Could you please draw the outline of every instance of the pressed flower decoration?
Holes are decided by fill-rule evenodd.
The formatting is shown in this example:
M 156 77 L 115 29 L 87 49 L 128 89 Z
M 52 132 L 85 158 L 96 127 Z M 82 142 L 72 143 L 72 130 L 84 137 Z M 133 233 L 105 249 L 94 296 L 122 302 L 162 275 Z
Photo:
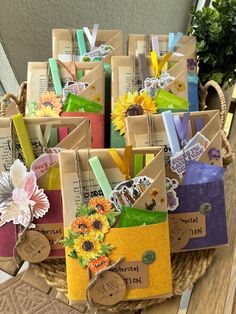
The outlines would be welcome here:
M 57 97 L 54 91 L 48 91 L 44 93 L 43 93 L 39 99 L 38 100 L 38 109 L 36 112 L 36 116 L 43 117 L 52 117 L 59 116 L 62 110 L 62 105 L 60 97 Z
M 140 95 L 137 91 L 133 93 L 129 92 L 127 94 L 120 96 L 118 100 L 114 103 L 114 108 L 112 112 L 112 117 L 113 123 L 115 127 L 115 130 L 120 131 L 121 136 L 122 135 L 124 134 L 124 123 L 125 117 L 130 116 L 149 114 L 153 114 L 157 111 L 156 105 L 152 97 L 149 96 L 146 90 L 144 90 Z
M 175 90 L 179 92 L 183 92 L 185 89 L 186 88 L 184 82 L 179 80 L 177 80 L 174 82 L 174 86 L 173 86 Z
M 102 197 L 97 197 L 90 200 L 87 206 L 83 205 L 79 206 L 76 213 L 76 217 L 68 230 L 68 235 L 65 239 L 61 241 L 65 247 L 68 247 L 72 249 L 68 256 L 77 259 L 82 267 L 88 267 L 91 271 L 98 272 L 100 271 L 109 265 L 109 259 L 107 256 L 113 248 L 112 246 L 104 242 L 105 235 L 114 223 L 116 214 L 112 208 L 111 202 Z
M 25 227 L 34 227 L 34 225 L 30 222 L 35 218 L 43 217 L 48 211 L 49 207 L 49 203 L 48 199 L 43 190 L 44 189 L 39 189 L 36 183 L 36 177 L 34 171 L 27 172 L 26 168 L 22 162 L 17 159 L 10 168 L 10 172 L 3 172 L 0 178 L 0 226 L 2 226 L 8 222 L 12 222 L 15 224 L 20 224 Z

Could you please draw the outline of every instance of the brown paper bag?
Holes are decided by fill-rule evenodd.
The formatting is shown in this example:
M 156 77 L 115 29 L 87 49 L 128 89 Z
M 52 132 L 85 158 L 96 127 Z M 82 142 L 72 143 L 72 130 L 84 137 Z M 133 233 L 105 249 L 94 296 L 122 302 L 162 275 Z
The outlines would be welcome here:
M 54 148 L 75 149 L 89 147 L 91 143 L 89 119 L 83 118 L 24 118 L 33 148 L 36 157 L 41 155 L 43 151 L 41 144 L 39 140 L 35 125 L 40 125 L 43 132 L 45 125 L 52 125 L 53 129 L 58 129 L 58 138 L 62 137 L 67 134 Z M 13 127 L 11 118 L 1 118 L 0 125 L 0 171 L 9 171 L 10 167 L 15 159 L 18 158 L 23 161 L 23 157 L 21 148 Z M 58 235 L 63 235 L 62 211 L 60 215 L 56 210 L 54 214 L 57 223 L 53 224 L 54 218 L 50 217 L 52 223 L 48 223 L 45 219 L 47 215 L 41 219 L 42 221 L 37 226 L 37 230 L 45 232 L 45 230 L 57 230 L 56 234 L 49 232 L 47 233 L 48 237 L 52 244 L 52 247 L 55 251 L 58 250 L 54 257 L 60 257 L 64 256 L 64 250 L 54 242 L 58 239 Z M 13 257 L 0 257 L 0 269 L 12 275 L 17 273 L 18 269 L 19 269 Z M 46 193 L 52 206 L 52 211 L 61 206 L 60 199 L 61 195 L 60 191 L 47 191 Z M 43 175 L 38 181 L 39 186 L 44 186 L 46 178 Z M 11 230 L 11 226 L 4 225 L 7 231 Z M 47 145 L 50 146 L 51 142 Z
M 77 69 L 80 70 L 85 71 L 85 75 L 77 81 L 88 83 L 88 87 L 83 90 L 80 94 L 80 96 L 89 100 L 94 101 L 100 104 L 104 107 L 105 101 L 105 73 L 103 67 L 101 63 L 87 62 L 76 62 L 75 64 Z M 30 114 L 29 113 L 28 107 L 30 107 L 30 103 L 37 103 L 40 96 L 47 91 L 54 90 L 53 85 L 50 79 L 48 67 L 48 62 L 28 62 L 27 81 L 27 98 L 26 115 Z M 70 79 L 70 75 L 66 69 L 61 65 L 59 64 L 60 77 L 63 85 Z M 70 63 L 65 63 L 68 68 Z M 105 110 L 103 109 L 103 115 Z
M 170 167 L 168 161 L 171 153 L 163 122 L 161 115 L 153 115 L 151 126 L 146 116 L 126 117 L 126 141 L 127 145 L 140 146 L 160 146 L 164 147 L 166 163 L 166 177 L 177 180 L 179 185 L 175 188 L 179 202 L 178 206 L 172 211 L 169 212 L 171 241 L 171 247 L 173 252 L 203 249 L 225 245 L 228 243 L 227 232 L 225 208 L 223 179 L 217 179 L 209 181 L 203 181 L 203 183 L 184 183 L 184 179 L 177 175 L 178 167 L 182 167 L 182 161 L 176 159 L 176 169 Z M 199 162 L 222 167 L 221 139 L 220 120 L 220 116 L 218 111 L 206 111 L 202 112 L 190 112 L 190 121 L 193 137 L 197 132 L 197 119 L 201 119 L 202 127 L 199 132 L 202 137 L 200 141 L 205 148 L 198 159 Z M 184 116 L 181 112 L 180 116 Z
M 108 243 L 114 243 L 115 247 L 114 251 L 111 255 L 112 262 L 117 260 L 120 255 L 124 255 L 125 259 L 124 263 L 135 263 L 139 262 L 142 269 L 141 257 L 149 248 L 155 251 L 159 257 L 159 266 L 155 263 L 146 269 L 141 270 L 139 276 L 146 277 L 146 285 L 141 284 L 128 287 L 124 300 L 132 300 L 153 297 L 163 297 L 170 295 L 171 291 L 169 241 L 166 222 L 153 225 L 129 228 L 111 228 L 106 237 L 109 238 Z M 123 174 L 119 171 L 114 161 L 106 149 L 100 150 L 92 150 L 66 151 L 60 153 L 60 167 L 62 190 L 64 221 L 65 231 L 70 226 L 76 215 L 76 208 L 82 203 L 86 203 L 92 197 L 102 195 L 99 185 L 92 172 L 88 163 L 88 159 L 97 155 L 99 159 L 112 188 L 124 180 Z M 136 154 L 154 154 L 154 157 L 136 176 L 147 176 L 153 179 L 152 183 L 140 197 L 136 201 L 132 206 L 138 208 L 150 208 L 151 205 L 154 210 L 166 211 L 165 170 L 164 172 L 163 151 L 158 148 L 152 148 L 133 148 L 132 157 L 130 164 L 130 174 L 133 178 L 134 164 L 134 159 Z M 80 266 L 77 260 L 68 256 L 69 251 L 67 250 L 66 258 L 67 270 L 68 297 L 71 305 L 85 300 L 85 294 L 88 283 L 88 270 Z M 139 239 L 139 246 L 134 250 L 129 248 L 134 245 L 135 237 Z M 157 276 L 161 279 L 159 284 L 155 284 L 153 279 Z M 158 187 L 158 195 L 154 196 L 152 191 Z M 122 156 L 124 152 L 123 148 L 116 151 Z M 148 237 L 144 236 L 149 233 Z M 157 234 L 160 230 L 161 234 Z
M 112 105 L 121 95 L 125 94 L 130 91 L 140 90 L 142 87 L 141 72 L 138 57 L 134 58 L 131 56 L 118 56 L 112 58 Z M 173 56 L 169 59 L 167 67 L 167 72 L 172 76 L 176 78 L 167 85 L 165 89 L 170 92 L 175 94 L 182 98 L 188 100 L 187 72 L 186 61 L 186 57 L 179 57 Z M 154 72 L 150 57 L 146 57 L 147 66 L 150 74 L 150 77 L 154 76 Z M 180 82 L 182 83 L 182 87 L 178 89 L 178 84 Z M 158 57 L 159 62 L 163 57 Z
M 79 50 L 76 37 L 75 30 L 67 29 L 53 29 L 52 32 L 53 41 L 52 45 L 53 49 L 52 53 L 53 57 L 58 59 L 64 62 L 64 61 L 79 60 Z M 110 45 L 114 48 L 112 52 L 102 60 L 106 63 L 111 63 L 111 56 L 118 55 L 123 55 L 123 34 L 121 30 L 98 30 L 97 34 L 96 43 L 96 48 L 102 44 Z M 85 35 L 86 47 L 87 45 L 87 51 L 91 50 L 88 43 Z
M 195 73 L 197 73 L 197 69 L 196 65 L 197 61 L 196 46 L 196 36 L 188 36 L 184 35 L 177 44 L 175 51 L 182 54 L 186 56 L 188 64 L 188 71 Z M 143 53 L 150 56 L 151 46 L 151 36 L 157 36 L 157 35 L 129 34 L 128 45 L 128 55 L 137 55 Z M 168 41 L 169 35 L 158 35 L 159 48 L 162 56 L 168 52 Z
M 117 56 L 112 58 L 112 96 L 111 111 L 113 110 L 114 102 L 116 102 L 119 97 L 129 92 L 139 91 L 142 87 L 141 71 L 139 62 L 138 57 L 130 56 Z M 188 89 L 187 74 L 186 57 L 180 57 L 172 56 L 168 63 L 168 67 L 167 72 L 172 76 L 176 78 L 167 85 L 165 89 L 170 92 L 176 94 L 182 98 L 188 101 Z M 119 134 L 119 131 L 116 131 L 112 123 L 111 132 L 111 147 L 124 147 L 124 137 Z M 147 66 L 151 78 L 154 74 L 154 72 L 150 57 L 146 57 Z M 162 56 L 157 58 L 161 60 Z

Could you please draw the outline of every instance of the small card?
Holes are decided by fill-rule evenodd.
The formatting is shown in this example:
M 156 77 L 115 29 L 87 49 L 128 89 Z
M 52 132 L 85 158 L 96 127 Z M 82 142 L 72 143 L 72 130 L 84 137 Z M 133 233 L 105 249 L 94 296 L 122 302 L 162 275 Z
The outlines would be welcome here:
M 197 143 L 190 147 L 191 148 L 185 149 L 185 148 L 178 153 L 171 157 L 170 158 L 170 166 L 172 171 L 176 173 L 180 176 L 182 177 L 186 170 L 186 167 L 188 163 L 188 161 L 193 160 L 199 160 L 197 159 L 201 156 L 205 149 L 201 144 Z

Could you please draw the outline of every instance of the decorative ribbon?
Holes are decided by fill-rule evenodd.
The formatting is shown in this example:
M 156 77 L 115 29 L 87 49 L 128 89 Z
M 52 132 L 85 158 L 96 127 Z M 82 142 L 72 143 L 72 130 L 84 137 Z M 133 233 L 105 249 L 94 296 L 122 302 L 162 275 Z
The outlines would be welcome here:
M 151 50 L 150 49 L 150 36 L 151 35 L 147 34 L 145 36 L 145 54 L 148 55 L 149 55 Z
M 157 56 L 161 55 L 160 54 L 159 44 L 158 40 L 158 36 L 156 35 L 157 36 L 153 36 L 151 37 L 152 47 L 152 51 L 156 51 Z
M 125 147 L 123 160 L 121 158 L 117 151 L 113 148 L 109 149 L 109 153 L 112 158 L 124 176 L 125 180 L 130 180 L 131 178 L 129 173 L 130 171 L 130 162 L 132 155 L 132 150 L 133 146 L 132 145 L 130 146 Z
M 80 53 L 80 56 L 83 56 L 87 51 L 86 52 L 86 47 L 84 37 L 83 29 L 77 29 L 76 31 L 78 44 Z
M 32 144 L 31 144 L 27 128 L 23 117 L 21 114 L 17 114 L 12 117 L 12 119 L 16 132 L 18 138 L 21 146 L 23 155 L 26 163 L 27 168 L 29 169 L 32 163 L 35 159 L 34 150 L 33 152 Z
M 91 49 L 91 52 L 95 47 L 96 39 L 99 26 L 99 24 L 94 24 L 92 32 L 92 35 L 90 32 L 88 28 L 89 27 L 83 27 L 83 29 L 86 35 L 90 45 Z
M 74 81 L 76 81 L 76 70 L 77 70 L 75 61 L 71 61 L 69 65 L 69 68 L 65 65 L 66 64 L 58 59 L 57 60 L 57 64 L 64 68 L 69 74 L 70 75 L 70 79 Z
M 36 125 L 34 126 L 37 137 L 43 149 L 43 153 L 45 151 L 50 138 L 50 137 L 52 126 L 51 124 L 47 124 L 45 127 L 45 131 L 43 135 L 41 128 L 41 126 L 40 125 Z
M 187 133 L 189 117 L 189 112 L 185 112 L 183 117 L 181 122 L 179 115 L 174 115 L 174 121 L 175 127 L 180 138 L 182 147 L 184 147 L 187 143 Z
M 177 44 L 180 40 L 183 35 L 183 33 L 179 32 L 178 31 L 176 35 L 173 33 L 169 33 L 168 49 L 169 51 L 174 52 L 174 49 Z
M 173 54 L 174 53 L 170 51 L 166 54 L 164 56 L 160 62 L 160 64 L 158 60 L 156 51 L 155 50 L 151 52 L 151 59 L 154 70 L 154 73 L 155 77 L 159 78 L 163 69 L 165 65 L 171 57 Z
M 139 54 L 139 59 L 141 74 L 142 84 L 144 89 L 144 83 L 146 79 L 150 76 L 149 73 L 149 71 L 147 65 L 146 58 L 145 54 Z
M 86 290 L 86 294 L 87 306 L 90 311 L 91 307 L 92 309 L 96 309 L 96 307 L 93 302 L 90 296 L 89 291 L 89 290 L 99 278 L 103 273 L 109 270 L 110 270 L 115 267 L 124 260 L 124 257 L 122 255 L 117 261 L 103 269 L 100 272 L 96 273 L 94 277 L 90 279 L 88 286 Z
M 195 120 L 195 127 L 197 132 L 200 132 L 204 126 L 204 123 L 203 118 L 199 117 L 196 117 Z

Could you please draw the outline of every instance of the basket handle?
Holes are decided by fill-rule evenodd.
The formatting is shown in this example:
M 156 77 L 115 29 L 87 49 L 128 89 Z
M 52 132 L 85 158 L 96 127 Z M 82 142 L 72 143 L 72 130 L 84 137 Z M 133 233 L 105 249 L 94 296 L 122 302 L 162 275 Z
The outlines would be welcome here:
M 223 130 L 225 122 L 227 111 L 227 107 L 224 94 L 222 89 L 217 82 L 213 81 L 215 80 L 211 80 L 208 82 L 203 86 L 200 83 L 200 90 L 199 94 L 200 102 L 200 110 L 204 110 L 207 108 L 206 103 L 206 98 L 208 94 L 208 89 L 209 87 L 213 87 L 216 91 L 218 95 L 220 102 L 220 122 L 221 130 Z
M 8 93 L 1 99 L 0 104 L 0 117 L 5 117 L 6 115 L 7 102 L 11 99 L 14 101 L 20 113 L 21 113 L 24 115 L 25 110 L 26 92 L 26 82 L 24 82 L 20 85 L 19 92 L 19 93 L 17 97 L 14 95 L 10 93 Z

